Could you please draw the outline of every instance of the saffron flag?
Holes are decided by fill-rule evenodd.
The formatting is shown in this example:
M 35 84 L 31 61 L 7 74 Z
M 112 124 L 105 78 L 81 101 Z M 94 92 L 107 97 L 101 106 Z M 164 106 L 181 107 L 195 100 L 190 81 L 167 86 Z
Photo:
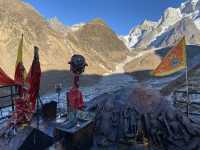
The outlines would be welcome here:
M 39 59 L 38 49 L 39 50 L 37 47 L 34 47 L 34 58 L 30 69 L 28 74 L 27 79 L 29 83 L 29 91 L 28 89 L 30 101 L 32 105 L 32 111 L 34 111 L 35 110 L 36 100 L 39 94 L 40 85 L 41 71 Z
M 185 68 L 186 68 L 187 63 L 186 62 L 186 44 L 185 37 L 183 37 L 177 45 L 171 49 L 163 59 L 161 63 L 158 66 L 152 73 L 155 76 L 166 76 L 172 74 Z
M 15 74 L 15 78 L 14 78 L 16 83 L 23 85 L 21 84 L 23 84 L 25 79 L 26 73 L 25 67 L 24 67 L 22 59 L 23 55 L 23 50 L 22 52 L 23 48 L 23 34 L 19 44 L 18 50 L 16 63 Z

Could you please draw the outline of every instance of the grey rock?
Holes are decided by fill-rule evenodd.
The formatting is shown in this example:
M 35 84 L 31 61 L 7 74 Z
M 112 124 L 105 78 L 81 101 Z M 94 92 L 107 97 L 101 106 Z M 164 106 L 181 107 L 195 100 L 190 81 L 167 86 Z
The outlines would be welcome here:
M 140 138 L 143 142 L 143 137 L 147 138 L 150 145 L 160 145 L 161 149 L 172 150 L 185 150 L 200 149 L 199 141 L 200 137 L 199 130 L 200 126 L 198 123 L 194 123 L 191 119 L 186 117 L 183 113 L 171 106 L 170 103 L 166 102 L 165 98 L 161 96 L 158 92 L 152 89 L 141 86 L 137 86 L 132 88 L 132 92 L 125 92 L 126 89 L 120 90 L 112 94 L 110 94 L 106 101 L 102 105 L 104 109 L 98 109 L 98 115 L 101 120 L 99 125 L 97 127 L 98 132 L 96 132 L 96 136 L 100 136 L 104 137 L 104 140 L 115 144 L 132 139 L 136 141 Z M 120 95 L 122 96 L 124 101 L 123 103 L 118 99 L 114 99 Z M 131 95 L 126 95 L 128 93 Z

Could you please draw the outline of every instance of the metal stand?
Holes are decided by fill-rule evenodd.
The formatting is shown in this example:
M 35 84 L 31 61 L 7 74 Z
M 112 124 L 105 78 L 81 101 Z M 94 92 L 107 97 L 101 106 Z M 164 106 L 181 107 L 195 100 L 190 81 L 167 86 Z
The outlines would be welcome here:
M 60 96 L 62 88 L 62 84 L 59 84 L 55 86 L 56 91 L 57 95 L 57 103 L 58 109 L 57 107 L 59 118 L 60 118 L 62 114 L 61 112 L 60 103 Z
M 39 109 L 39 103 L 40 101 L 41 105 L 43 105 L 39 95 L 39 93 L 36 99 L 36 129 L 39 130 L 39 124 L 40 119 L 39 116 L 40 118 L 39 114 L 40 116 Z M 36 144 L 37 140 L 38 139 L 40 138 L 36 138 L 39 136 L 37 136 L 37 132 L 35 132 L 34 139 L 34 144 Z
M 36 104 L 37 102 L 36 112 L 37 126 L 36 126 L 38 130 L 39 128 L 39 96 L 37 96 L 36 101 L 37 101 Z
M 82 104 L 83 102 L 83 100 L 82 95 L 77 95 L 79 91 L 79 94 L 81 94 L 79 90 L 79 82 L 80 74 L 84 72 L 86 66 L 88 66 L 86 62 L 84 57 L 81 55 L 73 55 L 71 58 L 70 62 L 67 64 L 70 64 L 70 70 L 73 74 L 73 86 L 72 88 L 76 90 L 76 94 L 72 94 L 76 96 L 77 97 L 72 99 L 78 101 L 80 100 Z M 70 109 L 70 113 L 68 114 L 71 114 L 71 111 L 73 111 L 73 116 L 75 112 L 75 120 L 77 116 L 77 112 L 80 106 L 76 106 L 80 104 L 75 103 L 77 104 L 73 104 L 74 106 L 73 110 L 71 110 L 71 107 Z M 67 97 L 69 103 L 70 101 L 69 95 L 68 94 Z M 72 107 L 70 105 L 70 104 L 68 106 Z

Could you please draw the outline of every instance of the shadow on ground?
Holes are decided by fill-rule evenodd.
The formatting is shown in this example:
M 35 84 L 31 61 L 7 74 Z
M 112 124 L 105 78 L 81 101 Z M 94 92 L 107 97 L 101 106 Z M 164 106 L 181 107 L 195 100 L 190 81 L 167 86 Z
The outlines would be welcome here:
M 68 87 L 72 86 L 73 80 L 73 76 L 71 72 L 67 70 L 48 70 L 50 71 L 42 72 L 41 82 L 41 86 L 40 90 L 41 94 L 45 94 L 51 92 L 55 92 L 55 85 L 61 83 L 63 87 Z M 80 77 L 80 82 L 81 86 L 91 86 L 99 82 L 99 80 L 104 76 L 99 75 L 91 74 L 92 75 L 82 74 Z

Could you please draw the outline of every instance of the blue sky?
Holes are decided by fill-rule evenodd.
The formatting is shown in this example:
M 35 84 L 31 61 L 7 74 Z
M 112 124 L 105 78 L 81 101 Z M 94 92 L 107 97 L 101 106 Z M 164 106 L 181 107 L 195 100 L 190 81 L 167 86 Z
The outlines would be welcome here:
M 131 28 L 141 23 L 145 19 L 157 21 L 163 13 L 166 8 L 171 6 L 173 7 L 177 7 L 185 0 L 23 0 L 29 3 L 33 6 L 46 18 L 51 18 L 56 16 L 58 19 L 66 25 L 70 25 L 82 22 L 86 22 L 91 20 L 95 18 L 101 18 L 106 21 L 107 24 L 118 34 L 125 35 L 129 32 Z

